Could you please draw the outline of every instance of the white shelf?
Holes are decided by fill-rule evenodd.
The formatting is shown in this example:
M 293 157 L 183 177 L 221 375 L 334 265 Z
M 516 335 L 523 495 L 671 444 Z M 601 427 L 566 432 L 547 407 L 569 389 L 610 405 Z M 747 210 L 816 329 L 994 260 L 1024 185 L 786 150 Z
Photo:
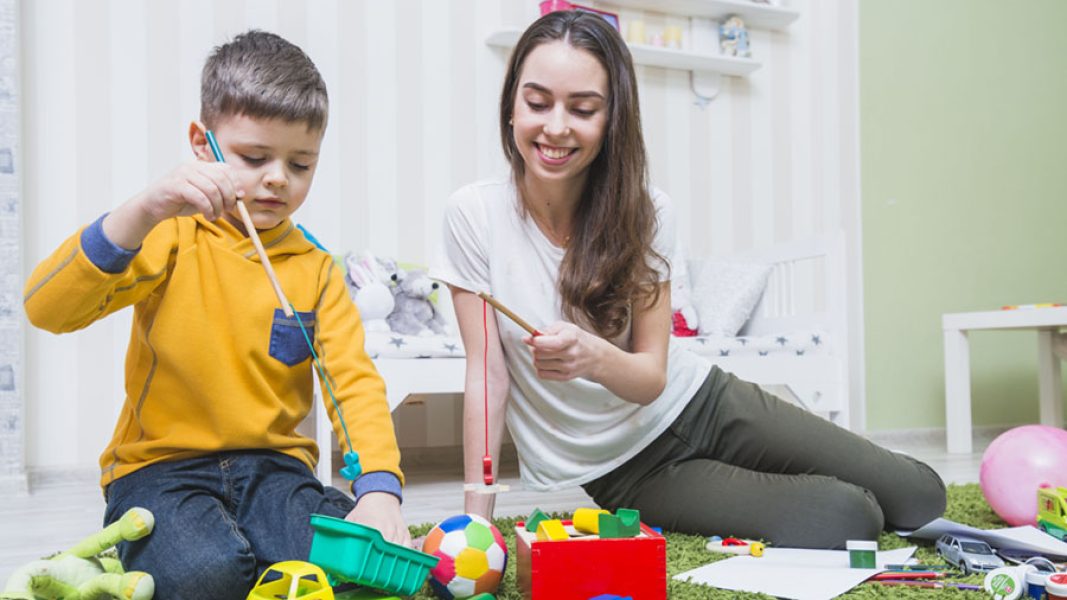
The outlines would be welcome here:
M 734 57 L 722 55 L 716 55 L 644 45 L 628 44 L 635 64 L 703 72 L 711 72 L 734 76 L 746 76 L 760 67 L 761 63 L 750 58 Z
M 717 73 L 734 76 L 746 76 L 760 67 L 760 63 L 752 59 L 700 53 L 646 45 L 630 44 L 629 47 L 635 64 L 641 65 L 701 72 Z M 507 29 L 494 32 L 487 39 L 488 45 L 508 49 L 513 48 L 522 34 L 519 30 Z
M 654 12 L 695 17 L 703 17 L 718 21 L 724 20 L 731 15 L 738 15 L 744 20 L 746 27 L 779 30 L 785 28 L 799 18 L 799 12 L 792 9 L 744 0 L 603 0 L 603 4 L 608 4 L 623 7 Z

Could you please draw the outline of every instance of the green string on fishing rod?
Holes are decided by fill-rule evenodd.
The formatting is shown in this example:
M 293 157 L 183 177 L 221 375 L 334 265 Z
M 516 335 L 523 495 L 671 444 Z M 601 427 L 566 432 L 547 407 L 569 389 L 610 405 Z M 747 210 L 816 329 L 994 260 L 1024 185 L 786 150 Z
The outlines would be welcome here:
M 335 396 L 324 366 L 315 351 L 313 344 L 301 319 L 297 310 L 290 304 L 297 321 L 311 352 L 321 380 L 325 386 L 338 416 L 349 451 L 344 453 L 344 461 L 346 466 L 340 469 L 340 473 L 345 479 L 353 481 L 358 478 L 362 471 L 358 455 L 354 450 L 343 415 L 342 410 Z
M 347 479 L 353 481 L 360 476 L 362 470 L 358 455 L 354 450 L 341 409 L 334 394 L 324 366 L 319 358 L 303 323 L 295 307 L 289 302 L 289 307 L 295 316 L 313 357 L 321 379 L 327 390 L 335 408 L 338 419 L 341 423 L 344 435 L 349 451 L 344 453 L 344 461 L 346 466 L 340 469 L 341 475 Z M 212 154 L 217 162 L 224 163 L 225 159 L 212 130 L 205 130 L 205 136 Z M 256 235 L 253 230 L 250 235 Z

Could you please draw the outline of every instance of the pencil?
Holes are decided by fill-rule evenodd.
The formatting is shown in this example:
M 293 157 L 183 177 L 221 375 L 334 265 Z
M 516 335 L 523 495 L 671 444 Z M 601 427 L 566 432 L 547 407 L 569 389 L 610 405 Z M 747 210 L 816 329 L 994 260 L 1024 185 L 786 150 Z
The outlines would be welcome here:
M 870 579 L 877 580 L 908 580 L 935 579 L 944 578 L 946 574 L 942 572 L 929 571 L 893 570 L 877 573 Z
M 898 580 L 878 580 L 873 582 L 884 586 L 895 587 L 893 586 L 933 589 L 937 589 L 954 588 L 962 590 L 981 591 L 983 588 L 977 585 L 952 582 L 932 581 Z
M 498 301 L 492 296 L 484 292 L 478 292 L 477 295 L 491 305 L 533 336 L 539 336 L 541 333 Z
M 888 571 L 944 571 L 950 569 L 949 565 L 937 565 L 917 564 L 887 564 L 883 567 Z
M 237 200 L 236 205 L 243 223 L 259 257 L 262 265 L 271 283 L 277 298 L 281 304 L 284 314 L 288 317 L 293 317 L 293 310 L 283 291 L 274 271 L 246 207 L 243 201 Z M 206 130 L 205 135 L 215 160 L 221 163 L 225 161 L 216 139 L 212 131 Z

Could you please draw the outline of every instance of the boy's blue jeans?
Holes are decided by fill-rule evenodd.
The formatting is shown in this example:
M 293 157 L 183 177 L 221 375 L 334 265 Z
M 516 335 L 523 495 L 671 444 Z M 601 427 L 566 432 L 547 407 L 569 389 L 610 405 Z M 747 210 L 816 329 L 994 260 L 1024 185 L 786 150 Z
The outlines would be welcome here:
M 274 451 L 231 451 L 195 458 L 153 464 L 115 481 L 106 487 L 105 526 L 118 519 L 132 506 L 148 508 L 155 516 L 154 532 L 141 540 L 119 543 L 118 551 L 125 569 L 149 572 L 155 578 L 156 598 L 167 600 L 243 600 L 263 570 L 274 563 L 287 560 L 307 560 L 313 535 L 308 520 L 312 512 L 342 518 L 354 507 L 354 501 L 333 487 L 324 488 L 305 464 L 296 459 Z

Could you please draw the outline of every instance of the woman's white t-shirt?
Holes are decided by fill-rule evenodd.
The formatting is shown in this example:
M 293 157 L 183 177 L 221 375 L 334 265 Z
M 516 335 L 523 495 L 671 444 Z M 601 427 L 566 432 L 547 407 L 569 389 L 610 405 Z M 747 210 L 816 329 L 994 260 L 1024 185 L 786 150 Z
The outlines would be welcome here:
M 672 423 L 708 376 L 710 363 L 676 345 L 672 339 L 669 347 L 666 386 L 659 398 L 646 406 L 624 401 L 599 384 L 580 378 L 563 382 L 538 379 L 529 348 L 521 341 L 527 332 L 500 313 L 496 316 L 510 381 L 506 422 L 519 452 L 521 479 L 531 489 L 548 490 L 585 483 L 610 472 L 646 447 Z M 474 183 L 457 190 L 450 199 L 445 214 L 444 246 L 431 270 L 431 276 L 459 288 L 474 292 L 487 291 L 536 328 L 564 320 L 556 284 L 564 250 L 552 244 L 530 218 L 524 218 L 514 184 L 507 179 Z M 662 256 L 671 259 L 674 249 L 674 221 L 669 199 L 661 191 L 653 190 L 659 225 L 653 248 Z M 628 335 L 621 347 L 628 350 Z M 669 276 L 661 271 L 661 281 Z

